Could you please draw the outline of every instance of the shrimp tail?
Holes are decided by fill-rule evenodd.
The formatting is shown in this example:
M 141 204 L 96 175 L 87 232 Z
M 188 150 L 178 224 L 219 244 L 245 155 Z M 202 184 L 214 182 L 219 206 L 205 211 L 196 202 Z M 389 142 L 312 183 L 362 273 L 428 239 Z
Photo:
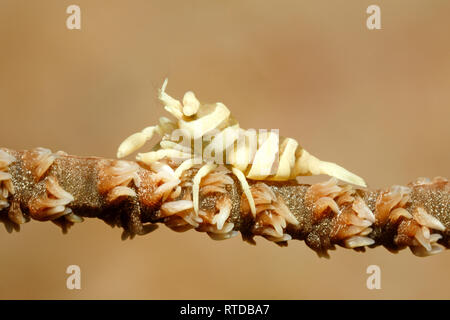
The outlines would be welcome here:
M 297 155 L 295 166 L 293 172 L 293 178 L 300 176 L 314 175 L 325 174 L 331 176 L 348 183 L 351 183 L 358 186 L 365 187 L 367 186 L 365 182 L 362 178 L 342 167 L 334 163 L 330 162 L 322 161 L 309 153 L 304 149 L 300 149 L 300 151 Z

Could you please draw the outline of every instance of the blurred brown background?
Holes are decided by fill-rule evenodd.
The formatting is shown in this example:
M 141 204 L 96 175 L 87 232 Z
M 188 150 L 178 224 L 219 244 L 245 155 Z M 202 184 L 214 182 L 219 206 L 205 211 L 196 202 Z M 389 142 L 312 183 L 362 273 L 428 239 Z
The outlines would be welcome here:
M 244 128 L 280 128 L 283 135 L 297 138 L 304 147 L 321 158 L 339 163 L 365 178 L 372 188 L 405 183 L 417 177 L 442 175 L 449 178 L 450 112 L 450 2 L 445 0 L 349 1 L 162 1 L 52 1 L 0 0 L 0 69 L 1 147 L 25 149 L 41 146 L 74 154 L 114 157 L 117 146 L 126 136 L 156 121 L 164 113 L 155 96 L 165 77 L 170 78 L 168 92 L 179 98 L 188 90 L 193 90 L 202 101 L 221 101 L 229 106 Z M 243 243 L 239 237 L 218 243 L 195 231 L 179 234 L 164 227 L 147 236 L 124 242 L 120 240 L 120 232 L 99 221 L 88 221 L 76 226 L 65 236 L 51 223 L 32 222 L 23 226 L 20 233 L 8 234 L 0 228 L 0 298 L 76 298 L 201 299 L 420 298 L 448 298 L 450 256 L 448 252 L 429 258 L 417 258 L 406 250 L 394 256 L 381 247 L 362 254 L 341 248 L 331 254 L 331 260 L 320 259 L 302 242 L 291 241 L 288 248 L 281 248 L 261 238 L 256 247 Z M 66 267 L 71 264 L 80 265 L 82 273 L 82 290 L 66 290 Z M 382 30 L 369 31 L 366 27 L 366 9 L 371 3 L 381 6 Z M 382 273 L 382 290 L 366 289 L 366 267 L 372 264 L 380 265 Z M 72 4 L 81 6 L 82 30 L 66 29 L 66 7 Z

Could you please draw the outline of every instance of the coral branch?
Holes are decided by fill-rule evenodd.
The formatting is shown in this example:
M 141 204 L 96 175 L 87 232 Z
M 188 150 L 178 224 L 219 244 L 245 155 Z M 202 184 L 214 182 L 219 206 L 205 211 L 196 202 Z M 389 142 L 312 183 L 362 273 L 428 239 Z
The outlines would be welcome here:
M 266 181 L 250 182 L 250 190 L 255 202 L 255 213 L 251 210 L 246 196 L 243 192 L 237 179 L 226 168 L 219 166 L 201 178 L 199 186 L 199 211 L 195 211 L 191 190 L 198 167 L 193 167 L 179 176 L 176 164 L 168 162 L 159 162 L 149 167 L 132 161 L 112 160 L 102 158 L 70 156 L 62 152 L 52 154 L 50 150 L 39 148 L 32 151 L 16 151 L 8 149 L 0 149 L 0 218 L 9 232 L 20 229 L 19 225 L 32 220 L 50 220 L 61 227 L 64 233 L 75 223 L 82 222 L 84 218 L 99 218 L 111 225 L 123 228 L 123 239 L 146 234 L 154 230 L 158 223 L 163 223 L 170 228 L 180 232 L 192 229 L 206 233 L 212 238 L 218 240 L 227 239 L 241 233 L 244 240 L 254 244 L 254 236 L 261 236 L 283 247 L 292 239 L 304 240 L 320 256 L 328 256 L 327 251 L 338 245 L 360 251 L 381 245 L 393 252 L 409 247 L 413 253 L 419 256 L 426 256 L 437 253 L 450 246 L 450 185 L 445 178 L 420 179 L 406 186 L 393 186 L 384 190 L 357 189 L 349 185 L 339 185 L 335 179 L 312 185 L 299 184 L 295 181 L 283 182 Z

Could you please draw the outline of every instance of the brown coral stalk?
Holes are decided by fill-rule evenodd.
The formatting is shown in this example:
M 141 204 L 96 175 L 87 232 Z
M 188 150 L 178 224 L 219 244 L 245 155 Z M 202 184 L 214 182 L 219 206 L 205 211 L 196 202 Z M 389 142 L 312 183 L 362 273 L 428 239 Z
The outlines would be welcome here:
M 320 256 L 328 256 L 327 252 L 337 245 L 362 251 L 367 247 L 384 246 L 392 252 L 408 247 L 418 256 L 425 256 L 440 252 L 444 248 L 450 248 L 450 185 L 445 178 L 420 179 L 406 186 L 395 186 L 382 190 L 356 189 L 349 185 L 338 185 L 335 179 L 309 186 L 295 182 L 249 182 L 256 207 L 256 214 L 252 214 L 239 184 L 226 168 L 220 166 L 203 178 L 200 187 L 200 210 L 196 213 L 193 209 L 191 190 L 193 176 L 198 168 L 191 169 L 181 174 L 174 163 L 164 161 L 148 168 L 131 161 L 115 160 L 93 157 L 70 156 L 62 152 L 52 153 L 48 150 L 40 148 L 32 151 L 16 151 L 8 149 L 0 149 L 0 219 L 5 225 L 8 231 L 19 230 L 19 225 L 30 220 L 52 220 L 66 232 L 69 227 L 85 218 L 100 218 L 110 225 L 124 228 L 123 238 L 146 234 L 155 229 L 157 223 L 163 223 L 175 231 L 185 231 L 191 229 L 203 232 L 218 240 L 227 239 L 240 232 L 244 240 L 254 244 L 254 236 L 261 236 L 280 245 L 286 245 L 290 239 L 304 240 Z

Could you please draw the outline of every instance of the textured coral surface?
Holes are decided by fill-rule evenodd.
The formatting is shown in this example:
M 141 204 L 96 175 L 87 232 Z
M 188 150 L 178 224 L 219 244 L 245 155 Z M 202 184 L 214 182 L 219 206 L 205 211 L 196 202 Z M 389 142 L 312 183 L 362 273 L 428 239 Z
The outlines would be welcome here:
M 227 168 L 219 166 L 202 178 L 200 182 L 200 201 L 198 214 L 194 209 L 191 187 L 198 168 L 187 170 L 180 177 L 176 173 L 177 166 L 169 161 L 143 167 L 131 161 L 75 157 L 59 152 L 53 156 L 49 150 L 40 148 L 32 151 L 18 152 L 6 149 L 1 150 L 3 197 L 2 221 L 10 228 L 18 230 L 19 225 L 32 219 L 44 221 L 49 219 L 62 227 L 64 232 L 75 223 L 84 221 L 82 217 L 98 217 L 111 225 L 123 228 L 123 238 L 146 234 L 156 229 L 156 223 L 163 223 L 175 231 L 182 232 L 192 229 L 207 233 L 213 240 L 224 240 L 235 236 L 240 232 L 244 240 L 254 244 L 254 236 L 261 236 L 281 246 L 286 246 L 291 239 L 303 240 L 320 256 L 328 256 L 328 251 L 338 245 L 363 252 L 366 247 L 384 246 L 394 252 L 407 247 L 417 256 L 426 256 L 441 252 L 445 247 L 449 247 L 450 203 L 450 185 L 446 179 L 439 177 L 432 180 L 421 178 L 405 186 L 393 186 L 384 190 L 371 191 L 366 189 L 356 189 L 350 185 L 340 185 L 335 178 L 311 185 L 303 185 L 293 181 L 287 182 L 254 181 L 249 184 L 256 207 L 255 214 L 250 210 L 249 203 L 237 180 Z

